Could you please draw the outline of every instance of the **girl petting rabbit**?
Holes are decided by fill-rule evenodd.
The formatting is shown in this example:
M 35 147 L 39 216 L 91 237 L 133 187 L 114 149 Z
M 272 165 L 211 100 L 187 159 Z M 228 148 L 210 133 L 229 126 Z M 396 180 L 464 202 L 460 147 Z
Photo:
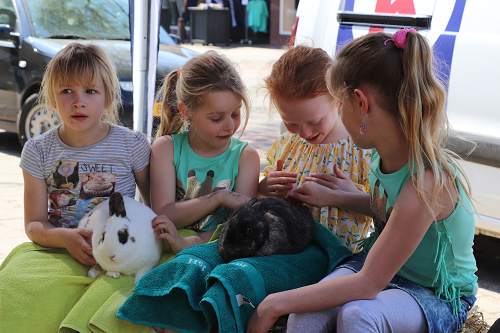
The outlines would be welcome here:
M 152 208 L 159 216 L 152 221 L 155 231 L 162 230 L 159 237 L 167 240 L 174 253 L 190 246 L 207 242 L 219 224 L 225 222 L 230 209 L 235 209 L 257 195 L 258 179 L 260 163 L 257 151 L 246 143 L 233 137 L 240 127 L 243 118 L 243 125 L 239 131 L 244 131 L 249 115 L 249 104 L 246 90 L 234 65 L 225 57 L 214 51 L 210 51 L 191 59 L 179 69 L 170 73 L 166 78 L 160 93 L 162 104 L 162 115 L 160 128 L 152 148 L 151 161 L 151 186 Z M 196 235 L 183 238 L 177 228 L 189 229 L 195 231 Z
M 144 202 L 149 205 L 149 171 L 150 145 L 144 134 L 113 124 L 117 119 L 117 111 L 121 101 L 119 82 L 112 62 L 99 46 L 74 42 L 67 45 L 50 61 L 42 81 L 41 100 L 44 109 L 57 111 L 62 124 L 40 136 L 29 140 L 22 151 L 20 166 L 23 170 L 25 191 L 24 198 L 25 226 L 26 233 L 33 243 L 23 243 L 13 250 L 0 267 L 0 332 L 56 332 L 64 326 L 79 331 L 86 331 L 91 316 L 95 311 L 72 316 L 73 311 L 88 310 L 90 307 L 78 303 L 96 279 L 87 277 L 88 266 L 96 264 L 91 247 L 85 240 L 93 235 L 91 231 L 77 228 L 79 220 L 94 207 L 115 192 L 134 198 L 137 185 Z M 109 295 L 110 291 L 100 290 L 100 296 Z M 120 279 L 120 283 L 127 282 L 133 288 L 130 280 Z M 98 307 L 98 300 L 94 299 L 94 306 Z
M 266 196 L 285 197 L 294 188 L 299 188 L 309 181 L 323 185 L 322 190 L 345 188 L 358 193 L 362 201 L 369 203 L 368 171 L 370 164 L 370 150 L 361 149 L 355 145 L 352 138 L 346 130 L 338 114 L 338 100 L 332 97 L 328 92 L 325 75 L 332 59 L 322 49 L 299 45 L 289 50 L 273 65 L 271 74 L 264 80 L 272 106 L 276 108 L 288 132 L 277 139 L 267 153 L 268 166 L 262 172 L 266 176 L 259 184 L 259 194 Z M 372 219 L 347 206 L 340 208 L 326 195 L 321 202 L 304 198 L 303 202 L 309 205 L 315 219 L 337 235 L 344 245 L 354 253 L 359 252 L 358 241 L 366 237 Z
M 426 39 L 413 29 L 402 29 L 392 36 L 382 32 L 365 35 L 350 42 L 339 52 L 327 74 L 328 87 L 331 94 L 340 100 L 339 112 L 344 125 L 358 147 L 372 150 L 370 175 L 371 201 L 358 201 L 357 212 L 374 215 L 375 232 L 363 243 L 363 250 L 338 267 L 326 278 L 317 284 L 270 295 L 258 306 L 248 323 L 247 332 L 267 332 L 276 319 L 283 314 L 293 313 L 288 320 L 288 332 L 383 332 L 457 332 L 465 322 L 468 310 L 473 306 L 478 287 L 475 260 L 473 255 L 474 219 L 467 179 L 461 170 L 453 153 L 442 146 L 448 133 L 446 109 L 446 92 L 433 67 L 432 49 Z M 301 201 L 315 200 L 320 203 L 327 197 L 341 207 L 354 207 L 358 193 L 348 189 L 326 189 L 316 182 L 307 182 L 292 192 L 291 197 Z

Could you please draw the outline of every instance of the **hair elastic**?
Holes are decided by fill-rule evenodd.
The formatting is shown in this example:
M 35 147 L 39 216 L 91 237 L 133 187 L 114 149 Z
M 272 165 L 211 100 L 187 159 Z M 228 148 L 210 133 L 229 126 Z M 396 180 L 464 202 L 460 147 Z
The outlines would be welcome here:
M 177 74 L 179 77 L 181 70 L 181 68 L 178 68 L 177 70 Z
M 392 38 L 385 41 L 384 44 L 385 46 L 387 42 L 388 41 L 392 40 L 396 46 L 397 47 L 403 49 L 405 49 L 407 40 L 406 36 L 408 32 L 418 32 L 418 31 L 412 28 L 406 28 L 404 29 L 398 30 L 397 32 L 393 34 Z

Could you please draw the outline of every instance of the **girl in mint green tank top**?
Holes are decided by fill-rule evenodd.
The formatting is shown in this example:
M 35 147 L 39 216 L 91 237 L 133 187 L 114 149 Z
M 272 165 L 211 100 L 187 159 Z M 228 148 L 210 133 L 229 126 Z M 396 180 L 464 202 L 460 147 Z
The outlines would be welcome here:
M 233 137 L 238 131 L 242 132 L 248 120 L 249 104 L 246 90 L 238 73 L 231 62 L 225 57 L 213 51 L 209 51 L 188 61 L 183 67 L 167 75 L 159 95 L 161 104 L 161 124 L 152 148 L 151 163 L 151 199 L 152 208 L 159 216 L 152 222 L 156 231 L 161 230 L 160 238 L 165 238 L 175 254 L 190 246 L 207 242 L 214 233 L 216 226 L 226 221 L 230 209 L 235 209 L 257 195 L 257 191 L 260 163 L 257 151 L 246 143 Z M 242 111 L 245 117 L 241 127 Z
M 442 146 L 449 132 L 446 110 L 446 91 L 433 64 L 433 52 L 426 38 L 413 29 L 402 29 L 393 35 L 383 32 L 373 33 L 354 39 L 338 52 L 326 76 L 330 93 L 340 100 L 339 114 L 345 127 L 358 147 L 372 150 L 370 174 L 370 200 L 355 192 L 337 187 L 336 183 L 324 184 L 311 180 L 290 194 L 295 199 L 308 202 L 337 201 L 337 206 L 373 217 L 375 232 L 362 242 L 363 253 L 357 253 L 317 284 L 268 296 L 261 303 L 248 322 L 247 333 L 266 332 L 279 316 L 290 313 L 287 332 L 316 332 L 320 331 L 355 332 L 416 332 L 457 332 L 465 322 L 467 313 L 474 303 L 477 290 L 476 266 L 472 249 L 475 226 L 468 182 L 453 153 Z M 331 189 L 327 192 L 320 189 L 326 186 Z

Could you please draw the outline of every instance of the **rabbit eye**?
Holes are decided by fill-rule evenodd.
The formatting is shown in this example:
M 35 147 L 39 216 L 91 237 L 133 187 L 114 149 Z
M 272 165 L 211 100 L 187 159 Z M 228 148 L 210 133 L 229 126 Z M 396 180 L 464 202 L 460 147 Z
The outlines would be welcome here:
M 252 227 L 247 227 L 246 231 L 247 235 L 250 235 L 252 232 Z
M 127 243 L 129 235 L 128 230 L 127 228 L 126 228 L 119 231 L 118 232 L 118 236 L 119 242 L 123 244 Z

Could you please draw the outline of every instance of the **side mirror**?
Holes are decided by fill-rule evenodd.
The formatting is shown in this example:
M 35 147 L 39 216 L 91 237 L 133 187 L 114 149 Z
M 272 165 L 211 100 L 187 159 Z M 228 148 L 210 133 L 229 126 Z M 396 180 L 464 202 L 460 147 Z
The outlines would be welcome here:
M 19 46 L 19 40 L 20 34 L 16 32 L 11 32 L 10 25 L 6 24 L 0 24 L 0 40 L 5 41 L 9 41 L 13 42 L 15 46 Z

